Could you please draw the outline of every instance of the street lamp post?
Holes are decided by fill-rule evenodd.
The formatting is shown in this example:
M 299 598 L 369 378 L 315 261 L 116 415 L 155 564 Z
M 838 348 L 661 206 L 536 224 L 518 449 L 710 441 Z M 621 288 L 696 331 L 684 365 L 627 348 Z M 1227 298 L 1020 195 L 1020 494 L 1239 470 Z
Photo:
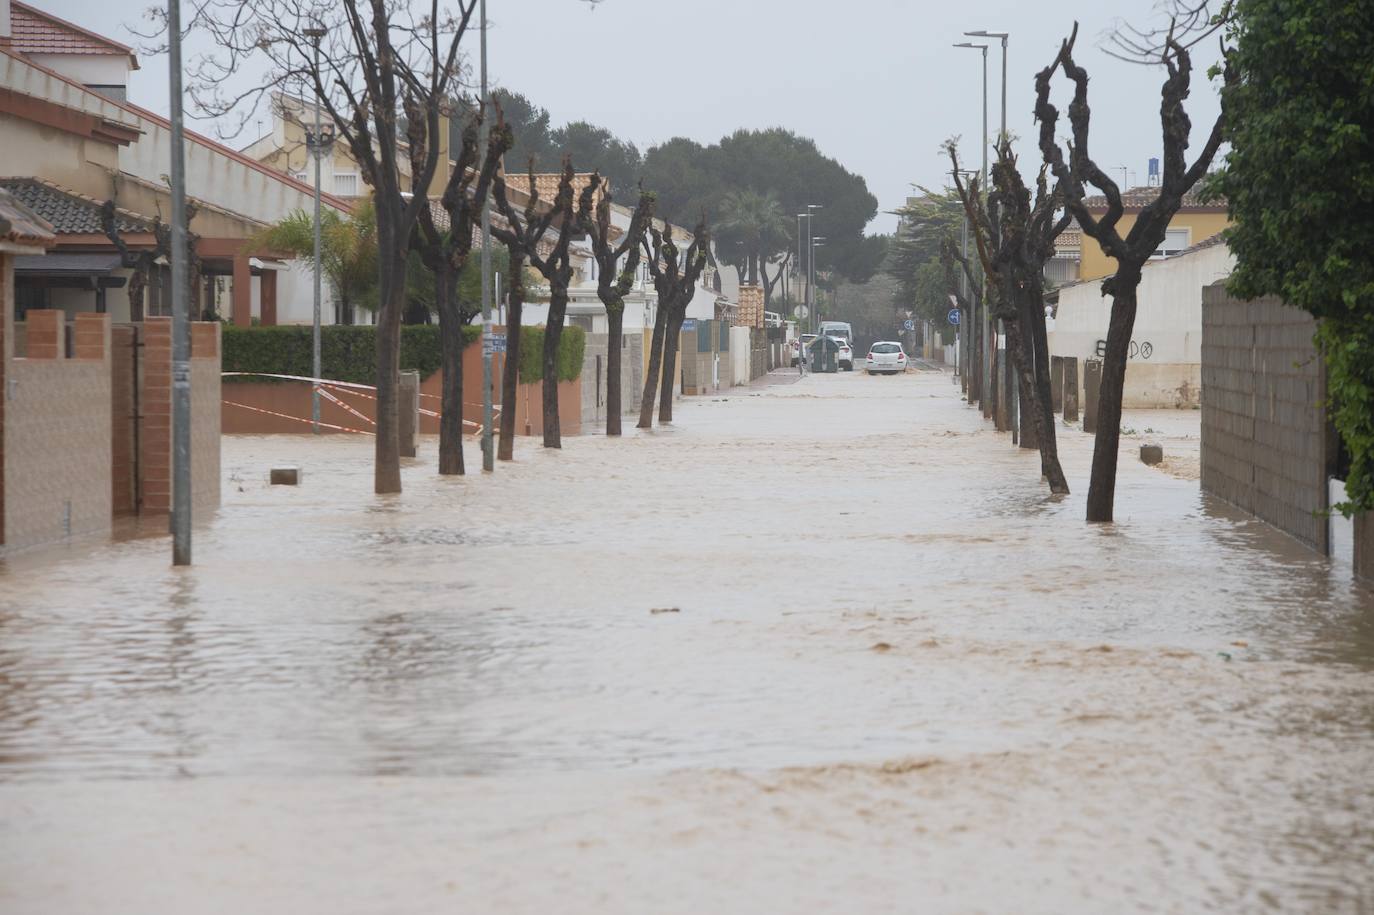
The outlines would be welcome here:
M 811 238 L 811 249 L 809 259 L 812 269 L 811 281 L 814 282 L 814 267 L 815 249 L 819 247 L 823 247 L 826 240 L 824 236 L 816 236 L 813 234 Z M 813 330 L 819 337 L 819 308 L 818 295 L 813 294 L 812 299 L 813 303 L 812 314 Z
M 307 127 L 306 134 L 307 149 L 314 157 L 313 296 L 312 341 L 312 377 L 317 380 L 312 382 L 312 430 L 315 435 L 320 433 L 320 389 L 318 380 L 321 376 L 321 160 L 327 147 L 333 143 L 332 131 L 327 140 L 323 133 L 321 123 L 321 100 L 317 97 L 314 105 L 315 113 L 313 134 Z M 319 73 L 320 44 L 327 30 L 317 25 L 304 30 L 304 34 L 311 39 L 314 47 L 315 73 Z
M 805 351 L 802 345 L 803 323 L 806 319 L 807 314 L 797 314 L 796 317 L 799 375 L 805 375 Z M 802 239 L 801 220 L 806 217 L 809 223 L 809 213 L 796 213 L 797 222 L 798 248 L 797 254 L 796 271 L 799 279 L 805 264 Z M 809 283 L 804 294 L 804 296 L 809 297 Z M 806 307 L 803 302 L 802 309 Z
M 483 470 L 490 472 L 494 470 L 492 368 L 492 348 L 494 344 L 492 333 L 491 300 L 492 296 L 490 194 L 484 198 L 482 215 L 481 289 L 483 325 L 482 376 L 483 403 L 482 450 Z M 487 68 L 487 33 L 486 0 L 481 0 L 480 10 L 481 22 L 481 94 L 482 114 L 480 137 L 483 158 L 487 155 L 489 130 Z M 514 405 L 503 405 L 512 409 Z
M 979 398 L 985 418 L 991 415 L 989 393 L 992 386 L 992 366 L 995 353 L 995 339 L 992 334 L 992 327 L 985 302 L 973 319 L 981 329 L 980 371 Z M 980 175 L 980 191 L 986 194 L 987 174 L 987 100 L 988 96 L 987 65 L 988 44 L 984 43 L 961 42 L 954 46 L 981 50 L 983 79 L 982 86 L 983 111 L 982 130 L 982 165 Z M 992 352 L 988 353 L 990 340 Z
M 185 196 L 184 150 L 180 17 L 179 0 L 168 0 L 170 125 L 171 129 L 170 171 L 171 185 L 171 253 L 173 322 L 172 359 L 172 498 L 171 525 L 174 567 L 191 565 L 190 330 L 188 318 L 189 298 L 189 274 Z
M 978 30 L 964 33 L 969 36 L 996 39 L 1000 40 L 1002 58 L 1001 115 L 999 137 L 999 144 L 1007 139 L 1007 53 L 1009 33 Z M 1001 391 L 1006 393 L 1008 421 L 1015 440 L 1019 432 L 1019 386 L 1014 384 L 1008 385 L 1006 358 L 999 360 L 998 380 Z M 1002 331 L 999 321 L 999 334 Z
M 814 330 L 818 328 L 816 312 L 816 298 L 813 291 L 814 281 L 814 210 L 821 209 L 824 205 L 807 204 L 808 252 L 807 298 L 808 306 Z

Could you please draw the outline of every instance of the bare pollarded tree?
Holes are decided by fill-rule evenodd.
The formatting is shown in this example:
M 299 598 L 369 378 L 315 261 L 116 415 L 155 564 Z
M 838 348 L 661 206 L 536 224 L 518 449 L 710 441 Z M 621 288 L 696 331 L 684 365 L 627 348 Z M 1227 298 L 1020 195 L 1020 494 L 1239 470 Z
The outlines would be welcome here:
M 543 213 L 539 213 L 536 183 L 532 167 L 528 175 L 530 201 L 523 220 L 510 203 L 504 176 L 496 176 L 493 196 L 507 226 L 492 231 L 501 242 L 520 248 L 521 262 L 527 262 L 542 274 L 550 289 L 549 310 L 544 333 L 542 360 L 542 398 L 543 444 L 549 448 L 562 448 L 558 406 L 558 356 L 573 272 L 570 246 L 581 225 L 589 220 L 600 178 L 595 174 L 579 196 L 575 191 L 575 175 L 571 161 L 565 158 L 555 200 Z M 550 248 L 544 245 L 545 236 L 556 223 L 557 235 Z M 507 353 L 507 359 L 518 361 L 518 354 Z M 513 261 L 512 274 L 518 268 Z M 512 314 L 511 323 L 519 316 Z
M 611 217 L 612 195 L 608 187 L 598 203 L 594 217 L 587 219 L 584 228 L 589 237 L 598 269 L 598 295 L 608 314 L 606 430 L 607 436 L 619 436 L 622 431 L 622 416 L 621 354 L 625 298 L 633 285 L 642 254 L 641 250 L 649 224 L 652 220 L 656 199 L 655 195 L 641 190 L 638 203 L 632 214 L 628 228 L 618 244 L 613 244 L 611 237 Z
M 1103 364 L 1091 480 L 1087 502 L 1088 522 L 1109 522 L 1113 519 L 1123 388 L 1142 269 L 1164 240 L 1169 224 L 1187 194 L 1206 173 L 1222 141 L 1223 116 L 1219 114 L 1202 149 L 1190 167 L 1186 159 L 1192 124 L 1183 106 L 1191 87 L 1192 63 L 1188 49 L 1170 34 L 1157 61 L 1166 69 L 1160 105 L 1164 169 L 1158 195 L 1140 211 L 1124 237 L 1117 227 L 1124 212 L 1121 189 L 1091 157 L 1087 71 L 1075 62 L 1073 52 L 1078 30 L 1077 23 L 1052 62 L 1036 76 L 1037 101 L 1034 113 L 1040 124 L 1039 144 L 1043 158 L 1059 183 L 1067 211 L 1117 264 L 1116 272 L 1102 282 L 1102 294 L 1113 299 Z M 1059 69 L 1074 83 L 1074 95 L 1068 111 L 1073 136 L 1067 156 L 1054 136 L 1059 111 L 1049 100 L 1051 81 Z M 1085 204 L 1085 187 L 1090 184 L 1106 197 L 1106 214 L 1094 215 Z M 1226 82 L 1236 79 L 1233 67 L 1225 67 Z
M 1009 138 L 1002 137 L 992 169 L 993 189 L 984 202 L 976 178 L 966 185 L 960 175 L 957 151 L 951 143 L 948 147 L 956 189 L 965 208 L 986 279 L 987 296 L 997 317 L 1004 321 L 1008 340 L 1008 353 L 1017 377 L 1018 387 L 1041 458 L 1041 471 L 1054 494 L 1068 494 L 1069 488 L 1058 457 L 1049 376 L 1049 358 L 1043 299 L 1043 271 L 1045 262 L 1054 254 L 1054 241 L 1072 219 L 1061 207 L 1061 192 L 1050 190 L 1043 167 L 1039 175 L 1034 199 L 1022 179 Z M 971 275 L 968 265 L 950 246 L 947 255 L 963 263 L 963 269 Z
M 442 384 L 438 473 L 442 475 L 462 475 L 465 471 L 463 449 L 463 331 L 476 313 L 461 302 L 458 293 L 459 276 L 472 250 L 475 223 L 497 172 L 501 159 L 513 143 L 513 134 L 504 123 L 498 123 L 490 132 L 485 156 L 480 157 L 478 121 L 476 117 L 464 125 L 455 166 L 440 199 L 448 226 L 441 229 L 430 206 L 420 211 L 411 244 L 434 277 L 442 352 Z M 410 151 L 413 158 L 422 152 L 412 143 Z
M 443 111 L 460 80 L 461 45 L 480 0 L 453 0 L 448 9 L 406 0 L 344 0 L 327 6 L 312 0 L 199 0 L 187 24 L 188 31 L 204 33 L 210 50 L 192 60 L 187 73 L 187 87 L 197 107 L 205 114 L 226 119 L 237 115 L 240 130 L 264 99 L 277 90 L 313 95 L 325 119 L 348 148 L 373 194 L 377 223 L 379 278 L 376 344 L 377 392 L 375 490 L 380 493 L 400 492 L 398 385 L 401 317 L 406 303 L 407 254 L 419 215 L 429 204 L 427 191 L 439 165 Z M 262 71 L 265 77 L 242 90 L 240 73 Z M 165 12 L 149 13 L 165 30 Z
M 673 239 L 673 226 L 666 223 L 662 231 L 652 225 L 644 244 L 647 262 L 658 296 L 658 302 L 638 428 L 652 428 L 655 398 L 661 388 L 659 422 L 672 422 L 672 395 L 675 382 L 674 366 L 686 310 L 695 292 L 696 285 L 709 259 L 709 232 L 704 219 L 698 224 L 684 257 Z

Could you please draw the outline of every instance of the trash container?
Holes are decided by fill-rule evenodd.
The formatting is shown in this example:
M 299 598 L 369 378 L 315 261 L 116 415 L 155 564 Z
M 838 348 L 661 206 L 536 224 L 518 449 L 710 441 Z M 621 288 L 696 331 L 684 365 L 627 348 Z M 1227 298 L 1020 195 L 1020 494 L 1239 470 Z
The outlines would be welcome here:
M 812 371 L 819 373 L 838 373 L 838 343 L 834 338 L 827 336 L 821 336 L 812 343 Z

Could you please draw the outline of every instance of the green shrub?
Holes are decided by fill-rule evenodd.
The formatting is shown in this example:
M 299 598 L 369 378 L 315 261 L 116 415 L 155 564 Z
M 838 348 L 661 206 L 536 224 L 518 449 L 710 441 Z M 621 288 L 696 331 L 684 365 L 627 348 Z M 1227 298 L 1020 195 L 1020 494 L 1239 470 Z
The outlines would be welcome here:
M 224 325 L 222 332 L 223 371 L 279 374 L 309 377 L 312 373 L 312 330 L 309 326 L 239 327 Z M 376 384 L 376 327 L 369 325 L 329 325 L 321 328 L 321 376 L 327 379 L 366 384 Z M 442 363 L 442 347 L 438 327 L 434 325 L 406 325 L 401 328 L 401 370 L 417 370 L 424 379 L 438 371 Z M 481 327 L 471 324 L 463 329 L 465 340 L 470 343 L 480 336 Z M 225 381 L 272 381 L 252 376 L 244 378 L 230 378 Z
M 535 383 L 543 380 L 543 353 L 545 328 L 541 326 L 530 326 L 520 328 L 519 378 L 522 383 Z M 586 341 L 584 329 L 574 326 L 565 326 L 560 337 L 557 365 L 557 376 L 559 381 L 571 381 L 580 377 L 585 355 Z

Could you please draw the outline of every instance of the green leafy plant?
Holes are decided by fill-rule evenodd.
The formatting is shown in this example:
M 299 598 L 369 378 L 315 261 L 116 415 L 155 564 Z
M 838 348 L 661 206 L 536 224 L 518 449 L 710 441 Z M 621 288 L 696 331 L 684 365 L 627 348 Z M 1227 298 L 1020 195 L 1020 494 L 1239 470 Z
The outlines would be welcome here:
M 223 371 L 291 375 L 309 377 L 312 373 L 312 329 L 305 326 L 285 326 L 244 328 L 225 326 L 222 330 Z M 321 328 L 321 376 L 333 380 L 367 384 L 376 384 L 376 357 L 375 326 L 329 325 Z M 401 328 L 401 369 L 419 371 L 422 377 L 428 377 L 441 367 L 442 355 L 438 327 L 431 325 L 414 325 Z M 465 337 L 472 342 L 480 336 L 480 326 L 464 327 Z M 229 378 L 225 381 L 272 381 L 266 378 L 249 376 L 245 378 Z
M 1235 49 L 1230 58 L 1242 78 L 1222 92 L 1230 154 L 1207 190 L 1227 200 L 1234 225 L 1226 235 L 1238 265 L 1228 284 L 1231 292 L 1242 299 L 1274 294 L 1318 319 L 1316 342 L 1326 364 L 1329 414 L 1351 457 L 1346 483 L 1348 501 L 1332 507 L 1346 515 L 1374 509 L 1374 256 L 1374 91 L 1374 21 L 1364 0 L 1238 0 L 1228 7 Z
M 557 362 L 557 376 L 559 381 L 571 381 L 580 377 L 585 353 L 586 342 L 584 329 L 574 326 L 566 326 L 559 341 L 559 354 Z M 524 384 L 541 382 L 543 378 L 542 354 L 545 327 L 541 326 L 530 326 L 521 328 L 519 379 Z

